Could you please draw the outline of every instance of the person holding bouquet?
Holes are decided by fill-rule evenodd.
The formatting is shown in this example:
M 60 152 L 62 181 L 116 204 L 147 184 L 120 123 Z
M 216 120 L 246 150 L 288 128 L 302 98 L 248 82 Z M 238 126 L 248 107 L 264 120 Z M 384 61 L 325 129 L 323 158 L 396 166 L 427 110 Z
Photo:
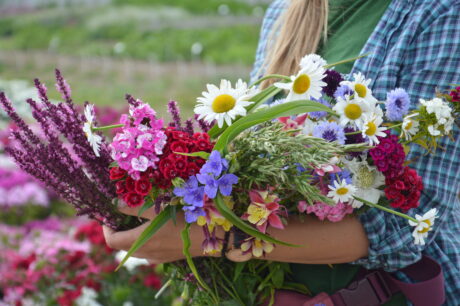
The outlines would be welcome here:
M 401 106 L 412 108 L 419 99 L 428 99 L 438 90 L 444 90 L 453 84 L 460 83 L 460 2 L 451 0 L 385 0 L 377 1 L 355 0 L 276 0 L 269 7 L 264 20 L 252 78 L 254 81 L 268 74 L 295 75 L 304 54 L 319 53 L 329 62 L 365 54 L 354 63 L 347 62 L 334 68 L 341 73 L 353 75 L 356 81 L 348 83 L 348 89 L 365 99 L 369 90 L 380 101 L 390 101 L 393 108 L 387 108 L 387 117 L 398 116 L 398 110 Z M 425 255 L 431 257 L 442 267 L 447 305 L 457 305 L 460 301 L 460 209 L 458 193 L 460 189 L 460 142 L 444 138 L 435 154 L 426 154 L 418 147 L 411 148 L 408 159 L 422 178 L 425 187 L 421 195 L 419 208 L 412 208 L 418 214 L 436 207 L 438 216 L 429 239 L 418 244 L 412 244 L 412 230 L 405 220 L 375 209 L 370 209 L 357 216 L 346 216 L 339 222 L 322 221 L 308 214 L 302 221 L 291 218 L 285 229 L 269 228 L 270 235 L 279 240 L 307 247 L 297 248 L 280 245 L 262 258 L 266 260 L 291 263 L 294 281 L 308 286 L 313 296 L 325 292 L 331 295 L 346 287 L 365 269 L 382 269 L 389 272 L 395 272 L 394 276 L 404 282 L 412 282 L 402 269 L 416 263 Z M 156 264 L 184 259 L 180 232 L 184 226 L 183 218 L 178 218 L 176 223 L 168 222 L 134 256 L 147 258 Z M 105 238 L 111 248 L 128 250 L 146 227 L 147 223 L 131 230 L 117 232 L 104 227 Z M 383 300 L 370 301 L 374 297 L 367 289 L 357 296 L 363 305 L 375 305 L 386 302 L 396 305 L 407 305 L 404 295 L 391 293 Z M 190 232 L 192 246 L 189 252 L 195 257 L 202 256 L 201 242 L 204 236 L 198 225 L 191 225 Z M 138 209 L 124 208 L 123 213 L 138 216 Z M 156 213 L 151 209 L 144 212 L 143 217 L 153 219 Z M 247 259 L 229 252 L 228 258 L 237 261 Z M 387 92 L 395 88 L 405 88 L 409 98 L 397 91 Z M 370 84 L 359 77 L 361 73 L 374 81 Z M 266 88 L 271 82 L 266 80 L 260 87 Z M 275 296 L 275 305 L 283 305 L 280 301 Z M 453 132 L 456 137 L 460 131 L 455 127 Z M 218 232 L 216 236 L 223 237 L 224 232 Z M 330 78 L 342 76 L 329 74 Z

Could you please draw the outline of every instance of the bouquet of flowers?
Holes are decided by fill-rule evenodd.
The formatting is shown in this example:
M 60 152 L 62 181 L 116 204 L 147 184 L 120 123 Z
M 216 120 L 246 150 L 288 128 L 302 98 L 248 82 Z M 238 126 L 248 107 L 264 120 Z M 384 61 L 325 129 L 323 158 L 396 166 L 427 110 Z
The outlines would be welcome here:
M 270 297 L 276 288 L 287 288 L 303 292 L 309 291 L 305 287 L 289 282 L 289 264 L 269 263 L 255 259 L 236 264 L 223 258 L 210 257 L 191 259 L 189 231 L 192 222 L 202 227 L 205 239 L 202 244 L 203 254 L 215 254 L 238 250 L 245 259 L 260 258 L 269 253 L 279 244 L 298 247 L 270 236 L 270 228 L 284 229 L 292 218 L 312 214 L 323 220 L 340 221 L 347 214 L 358 213 L 364 209 L 379 209 L 406 218 L 413 228 L 414 243 L 423 245 L 436 219 L 436 208 L 421 215 L 411 216 L 405 213 L 418 206 L 423 185 L 421 177 L 404 160 L 411 143 L 424 147 L 429 152 L 436 150 L 438 138 L 450 135 L 454 121 L 452 106 L 442 97 L 421 101 L 417 109 L 409 110 L 410 98 L 404 89 L 397 88 L 388 93 L 386 101 L 378 101 L 373 95 L 365 75 L 357 74 L 347 81 L 332 68 L 340 63 L 328 65 L 319 55 L 307 55 L 301 60 L 299 72 L 294 76 L 268 75 L 250 86 L 241 80 L 232 85 L 228 80 L 221 80 L 220 86 L 210 85 L 197 100 L 194 117 L 182 123 L 176 101 L 168 104 L 173 120 L 167 125 L 148 104 L 127 95 L 130 113 L 122 115 L 118 124 L 107 126 L 98 126 L 92 104 L 86 104 L 84 117 L 77 112 L 71 99 L 69 87 L 57 70 L 57 87 L 66 103 L 53 104 L 48 100 L 45 86 L 36 80 L 40 102 L 29 99 L 33 114 L 44 130 L 45 139 L 38 138 L 17 115 L 4 94 L 0 94 L 2 106 L 20 129 L 12 134 L 19 144 L 8 151 L 23 169 L 40 179 L 76 207 L 78 211 L 114 228 L 127 228 L 139 224 L 116 212 L 117 205 L 139 207 L 139 215 L 153 206 L 157 215 L 128 252 L 125 260 L 147 241 L 163 225 L 182 211 L 187 225 L 182 232 L 186 261 L 169 265 L 170 280 L 167 284 L 175 283 L 186 300 L 199 304 L 217 304 L 223 301 L 240 304 L 254 304 Z M 120 131 L 109 142 L 100 131 L 116 128 Z M 280 81 L 260 91 L 257 85 L 270 78 Z M 265 103 L 285 91 L 286 97 L 269 104 Z M 233 243 L 229 243 L 229 233 L 234 233 Z M 74 160 L 70 151 L 79 157 L 79 161 Z M 64 140 L 70 143 L 70 149 L 64 145 Z M 196 133 L 195 124 L 202 130 Z

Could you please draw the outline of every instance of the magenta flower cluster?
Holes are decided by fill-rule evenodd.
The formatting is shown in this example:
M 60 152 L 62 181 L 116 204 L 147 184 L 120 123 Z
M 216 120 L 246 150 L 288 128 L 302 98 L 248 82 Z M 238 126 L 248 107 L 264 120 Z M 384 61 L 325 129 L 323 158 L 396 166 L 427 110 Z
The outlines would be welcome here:
M 373 160 L 378 170 L 384 174 L 386 178 L 393 178 L 399 175 L 403 169 L 403 165 L 405 158 L 405 154 L 404 149 L 402 145 L 398 143 L 398 137 L 395 135 L 391 135 L 387 132 L 388 136 L 383 138 L 384 137 L 379 137 L 380 143 L 374 148 L 369 151 L 369 153 Z
M 110 145 L 111 153 L 112 158 L 118 163 L 119 167 L 127 171 L 130 176 L 136 180 L 140 178 L 140 173 L 144 172 L 149 168 L 155 169 L 159 160 L 158 156 L 162 154 L 167 138 L 163 128 L 163 119 L 156 119 L 156 112 L 147 104 L 138 100 L 139 104 L 130 106 L 129 116 L 125 114 L 120 118 L 120 123 L 124 125 L 119 133 L 117 133 Z
M 340 202 L 335 205 L 330 205 L 320 202 L 316 203 L 313 205 L 309 205 L 304 201 L 300 201 L 298 204 L 298 210 L 301 212 L 305 212 L 308 214 L 314 214 L 322 221 L 326 219 L 332 222 L 338 222 L 342 220 L 347 214 L 351 214 L 353 211 L 353 207 L 348 204 Z

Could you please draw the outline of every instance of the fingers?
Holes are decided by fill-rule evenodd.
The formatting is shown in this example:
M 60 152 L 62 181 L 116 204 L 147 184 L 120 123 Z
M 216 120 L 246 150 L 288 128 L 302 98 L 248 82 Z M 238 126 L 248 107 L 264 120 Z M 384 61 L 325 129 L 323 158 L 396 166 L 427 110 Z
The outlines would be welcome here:
M 124 231 L 119 231 L 117 232 L 113 230 L 106 226 L 103 226 L 103 231 L 106 242 L 109 247 L 114 249 L 123 250 L 129 250 L 133 244 L 139 236 L 146 228 L 151 222 L 147 222 L 133 229 Z
M 124 207 L 119 207 L 118 210 L 124 214 L 138 217 L 139 215 L 139 211 L 141 207 L 134 207 L 122 206 Z M 155 218 L 156 214 L 153 206 L 142 213 L 141 217 L 148 219 L 150 219 L 150 220 Z

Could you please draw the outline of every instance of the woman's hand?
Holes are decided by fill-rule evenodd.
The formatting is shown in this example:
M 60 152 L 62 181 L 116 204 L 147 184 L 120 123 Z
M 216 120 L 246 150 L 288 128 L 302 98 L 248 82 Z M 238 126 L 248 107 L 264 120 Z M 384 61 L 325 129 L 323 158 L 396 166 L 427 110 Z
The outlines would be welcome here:
M 184 218 L 182 214 L 178 212 L 175 225 L 172 221 L 169 221 L 160 229 L 154 234 L 152 238 L 139 249 L 133 256 L 147 259 L 152 263 L 156 264 L 169 262 L 184 259 L 183 251 L 183 243 L 181 239 L 180 232 L 184 229 L 185 225 Z M 104 225 L 103 228 L 105 239 L 108 246 L 114 249 L 121 250 L 129 250 L 132 245 L 139 236 L 148 226 L 151 222 L 146 223 L 130 230 L 116 232 Z M 192 256 L 202 256 L 201 242 L 204 238 L 201 228 L 194 223 L 190 229 L 190 235 L 192 243 L 190 250 Z M 121 212 L 128 215 L 138 216 L 138 208 L 131 208 L 128 207 L 119 209 Z M 143 213 L 142 217 L 152 220 L 156 216 L 152 208 Z

